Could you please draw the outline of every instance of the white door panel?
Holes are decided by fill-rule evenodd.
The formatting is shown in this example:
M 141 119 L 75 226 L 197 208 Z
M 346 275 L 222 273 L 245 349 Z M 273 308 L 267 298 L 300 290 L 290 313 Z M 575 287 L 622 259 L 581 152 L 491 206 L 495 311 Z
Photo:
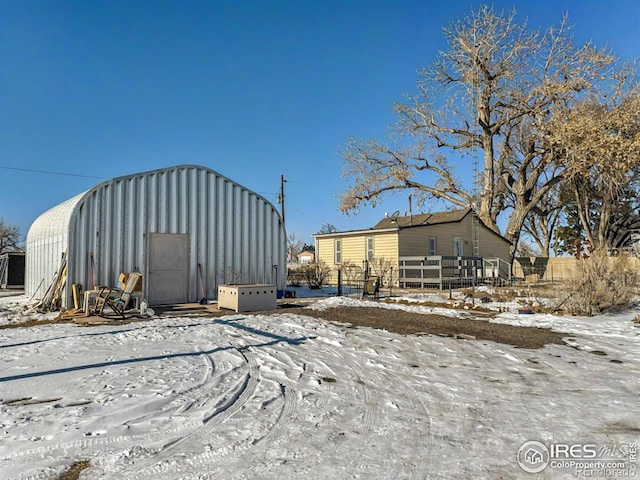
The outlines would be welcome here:
M 148 273 L 148 300 L 150 305 L 156 305 L 188 302 L 189 296 L 189 234 L 166 234 L 152 233 L 149 238 Z

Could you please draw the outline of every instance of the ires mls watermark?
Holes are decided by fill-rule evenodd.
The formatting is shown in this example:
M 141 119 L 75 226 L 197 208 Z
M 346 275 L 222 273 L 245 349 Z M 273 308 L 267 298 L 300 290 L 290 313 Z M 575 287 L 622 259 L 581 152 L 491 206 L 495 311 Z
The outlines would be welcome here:
M 525 472 L 532 473 L 539 473 L 547 468 L 571 471 L 576 477 L 595 478 L 636 478 L 637 466 L 637 443 L 616 444 L 574 443 L 553 443 L 547 444 L 537 441 L 528 441 L 523 444 L 518 451 L 517 456 L 518 463 Z

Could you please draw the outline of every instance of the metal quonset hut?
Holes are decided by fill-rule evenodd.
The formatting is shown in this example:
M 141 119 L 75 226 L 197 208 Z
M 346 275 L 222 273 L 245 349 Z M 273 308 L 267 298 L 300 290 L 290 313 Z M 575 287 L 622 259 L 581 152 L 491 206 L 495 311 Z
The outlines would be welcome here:
M 210 169 L 201 166 L 183 165 L 115 178 L 104 182 L 54 207 L 37 218 L 28 232 L 25 293 L 41 299 L 59 269 L 64 251 L 67 256 L 67 279 L 62 301 L 62 308 L 73 306 L 71 284 L 80 284 L 86 290 L 95 285 L 115 285 L 121 272 L 140 271 L 143 275 L 143 295 L 151 305 L 192 302 L 202 298 L 199 268 L 201 264 L 207 298 L 217 299 L 218 285 L 232 283 L 265 283 L 284 289 L 286 270 L 286 233 L 282 220 L 275 207 L 264 198 Z

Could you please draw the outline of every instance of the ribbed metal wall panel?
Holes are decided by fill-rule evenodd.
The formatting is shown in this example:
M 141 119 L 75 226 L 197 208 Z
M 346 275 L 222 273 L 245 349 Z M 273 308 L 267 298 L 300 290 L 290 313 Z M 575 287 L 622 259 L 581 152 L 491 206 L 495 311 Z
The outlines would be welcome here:
M 25 270 L 25 294 L 39 298 L 43 296 L 60 266 L 63 252 L 67 251 L 69 242 L 69 226 L 71 217 L 76 207 L 82 200 L 86 192 L 73 197 L 45 212 L 34 222 L 27 235 L 26 245 L 27 251 Z
M 276 208 L 264 198 L 208 168 L 190 165 L 184 165 L 117 178 L 103 183 L 42 215 L 30 228 L 27 244 L 27 294 L 34 294 L 40 278 L 50 279 L 57 269 L 62 252 L 68 248 L 68 284 L 79 283 L 86 289 L 91 287 L 91 257 L 96 262 L 92 280 L 95 285 L 114 285 L 120 272 L 141 271 L 144 275 L 147 262 L 147 238 L 150 233 L 177 233 L 190 235 L 189 300 L 196 301 L 201 297 L 197 265 L 204 267 L 207 298 L 217 298 L 217 285 L 225 283 L 275 283 L 280 290 L 285 286 L 286 262 L 286 232 Z M 63 303 L 67 308 L 70 304 L 70 288 Z M 44 248 L 52 244 L 56 248 Z

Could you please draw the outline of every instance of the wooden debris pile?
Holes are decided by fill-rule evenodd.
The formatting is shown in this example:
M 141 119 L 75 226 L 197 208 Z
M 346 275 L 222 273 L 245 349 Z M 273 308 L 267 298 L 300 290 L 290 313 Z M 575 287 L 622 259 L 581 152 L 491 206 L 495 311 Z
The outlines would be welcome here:
M 62 303 L 62 296 L 67 278 L 67 256 L 65 251 L 62 255 L 61 263 L 43 297 L 34 307 L 37 312 L 44 313 L 60 310 Z

